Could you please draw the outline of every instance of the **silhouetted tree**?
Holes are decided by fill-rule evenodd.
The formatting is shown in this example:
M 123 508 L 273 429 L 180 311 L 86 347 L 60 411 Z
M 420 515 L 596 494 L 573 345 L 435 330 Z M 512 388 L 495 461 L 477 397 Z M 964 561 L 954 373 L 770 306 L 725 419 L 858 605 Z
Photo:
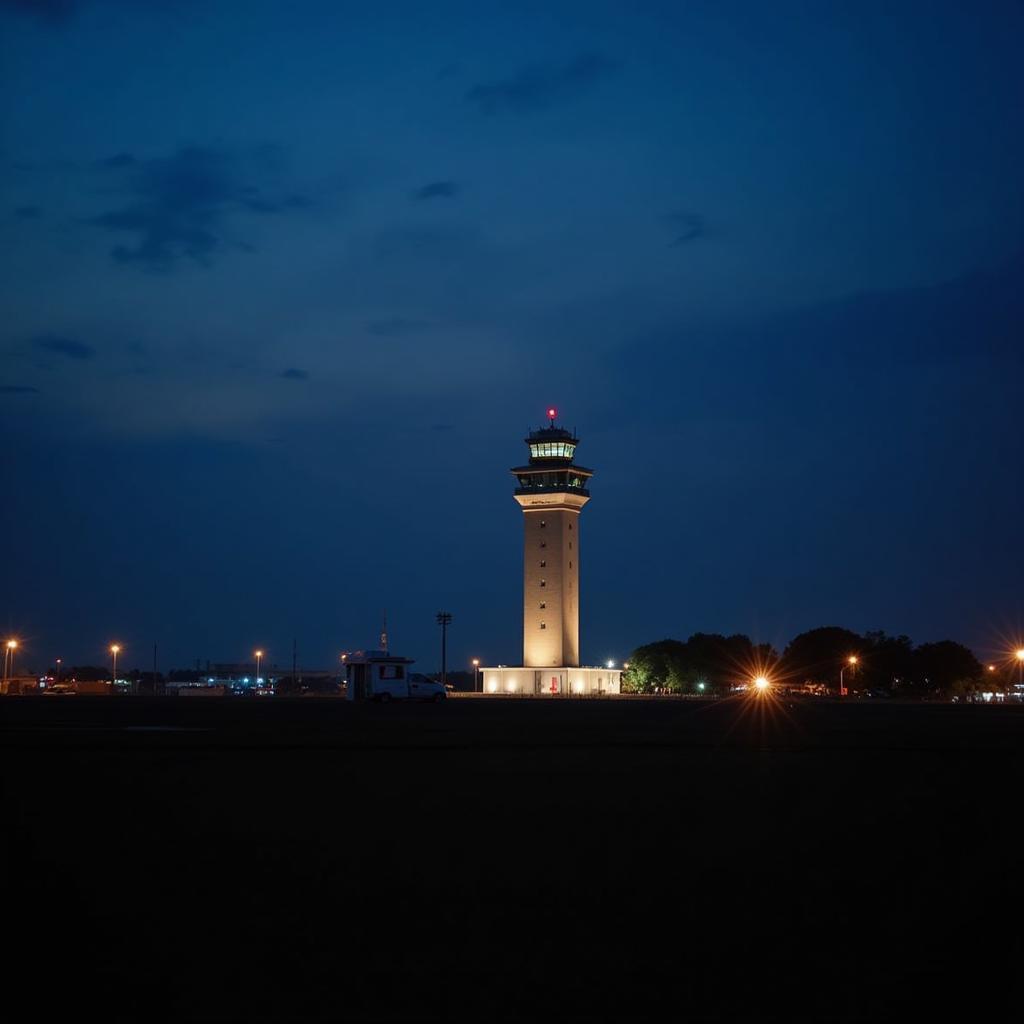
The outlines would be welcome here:
M 679 641 L 667 639 L 637 648 L 629 658 L 629 668 L 626 672 L 624 682 L 629 692 L 638 693 L 651 693 L 657 688 L 667 685 L 670 673 L 679 671 L 685 667 L 685 645 Z
M 970 650 L 957 642 L 947 640 L 919 645 L 914 652 L 913 689 L 919 693 L 952 692 L 957 684 L 964 685 L 976 682 L 983 673 L 981 665 Z
M 915 667 L 912 641 L 905 635 L 889 636 L 882 630 L 864 634 L 865 649 L 859 668 L 863 685 L 870 688 L 909 692 L 913 690 Z
M 925 644 L 915 648 L 907 635 L 891 636 L 879 630 L 862 635 L 838 626 L 826 626 L 801 633 L 787 645 L 781 662 L 770 644 L 754 645 L 747 636 L 695 633 L 684 643 L 670 638 L 638 647 L 629 658 L 630 669 L 622 676 L 625 692 L 649 693 L 662 687 L 677 693 L 702 692 L 727 692 L 733 684 L 747 682 L 755 671 L 765 671 L 783 683 L 801 684 L 811 682 L 838 689 L 839 673 L 851 655 L 858 657 L 856 669 L 847 668 L 846 686 L 859 689 L 881 689 L 910 695 L 927 696 L 935 693 L 969 695 L 976 691 L 1009 688 L 1011 682 L 1005 666 L 990 672 L 983 668 L 968 648 L 951 640 Z
M 765 644 L 755 647 L 747 636 L 738 634 L 727 637 L 720 634 L 696 633 L 685 642 L 668 639 L 637 648 L 628 659 L 630 667 L 624 677 L 624 685 L 629 692 L 648 693 L 662 687 L 674 693 L 727 692 L 731 685 L 745 680 L 755 671 L 773 663 L 777 656 L 771 645 Z
M 795 684 L 811 683 L 824 685 L 838 691 L 839 675 L 844 663 L 850 656 L 858 657 L 857 674 L 862 676 L 864 639 L 850 630 L 836 626 L 823 626 L 801 633 L 787 644 L 782 657 L 782 674 L 786 681 Z M 852 680 L 846 677 L 845 682 L 849 685 Z

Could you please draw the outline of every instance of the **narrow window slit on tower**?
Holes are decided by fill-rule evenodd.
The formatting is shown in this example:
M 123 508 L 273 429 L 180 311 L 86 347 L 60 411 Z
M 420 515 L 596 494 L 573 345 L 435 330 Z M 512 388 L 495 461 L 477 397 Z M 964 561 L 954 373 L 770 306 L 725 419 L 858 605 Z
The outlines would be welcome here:
M 546 560 L 541 560 L 540 563 L 540 567 L 546 567 Z

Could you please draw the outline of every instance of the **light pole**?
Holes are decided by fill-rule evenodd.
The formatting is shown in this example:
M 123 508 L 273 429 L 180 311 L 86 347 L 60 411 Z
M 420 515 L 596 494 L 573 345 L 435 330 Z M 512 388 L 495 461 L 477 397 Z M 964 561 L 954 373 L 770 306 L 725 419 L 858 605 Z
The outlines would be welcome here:
M 111 695 L 113 696 L 116 691 L 116 674 L 117 656 L 121 649 L 120 645 L 115 643 L 110 646 L 110 651 L 112 655 L 112 672 Z
M 260 667 L 264 652 L 261 648 L 255 651 L 256 663 L 256 687 L 260 687 Z
M 56 662 L 56 681 L 58 684 L 61 680 L 62 659 L 57 657 Z
M 841 697 L 847 695 L 847 690 L 844 683 L 844 673 L 845 665 L 841 667 L 840 676 L 840 683 L 839 694 Z M 852 672 L 854 671 L 858 663 L 858 657 L 851 655 L 846 660 L 846 665 L 850 666 Z
M 452 615 L 446 611 L 437 612 L 436 620 L 442 629 L 442 685 L 447 687 L 446 666 L 446 634 L 447 626 L 452 622 Z
M 478 658 L 474 658 L 471 662 L 474 668 L 474 692 L 478 692 L 478 682 L 479 666 L 480 662 Z
M 1018 664 L 1018 699 L 1024 698 L 1024 648 L 1018 648 L 1015 653 Z
M 9 639 L 6 643 L 5 649 L 4 668 L 4 681 L 7 681 L 13 674 L 13 660 L 14 652 L 18 646 L 18 641 L 14 639 Z

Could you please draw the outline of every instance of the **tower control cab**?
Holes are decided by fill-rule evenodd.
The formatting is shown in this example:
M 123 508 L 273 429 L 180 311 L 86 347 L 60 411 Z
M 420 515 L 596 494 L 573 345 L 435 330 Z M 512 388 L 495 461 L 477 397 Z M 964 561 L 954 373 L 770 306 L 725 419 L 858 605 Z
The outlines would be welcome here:
M 347 699 L 351 701 L 370 700 L 385 702 L 392 700 L 422 700 L 438 702 L 448 697 L 444 686 L 418 673 L 411 672 L 412 659 L 396 656 L 382 650 L 354 651 L 343 656 Z

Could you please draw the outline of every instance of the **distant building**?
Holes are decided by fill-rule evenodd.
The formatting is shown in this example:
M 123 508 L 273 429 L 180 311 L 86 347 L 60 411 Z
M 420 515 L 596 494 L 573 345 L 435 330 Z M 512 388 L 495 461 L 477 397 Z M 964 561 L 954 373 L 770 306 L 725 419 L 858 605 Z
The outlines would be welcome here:
M 13 695 L 36 693 L 40 691 L 40 681 L 38 677 L 27 675 L 12 675 L 0 681 L 0 694 Z
M 580 555 L 580 512 L 590 498 L 589 481 L 594 472 L 574 463 L 578 439 L 572 432 L 555 425 L 556 410 L 549 409 L 549 425 L 530 432 L 526 440 L 529 450 L 528 464 L 511 469 L 518 482 L 514 494 L 524 517 L 523 603 L 523 666 L 514 667 L 497 666 L 481 668 L 485 693 L 570 694 L 620 693 L 621 672 L 617 669 L 580 666 L 580 610 L 579 587 Z
M 279 680 L 290 679 L 292 672 L 291 667 L 261 666 L 258 678 L 255 663 L 223 663 L 207 662 L 205 670 L 182 672 L 171 672 L 165 687 L 167 694 L 178 694 L 190 689 L 205 688 L 225 693 L 253 691 L 272 688 Z M 338 674 L 325 669 L 310 669 L 296 668 L 296 674 L 302 682 L 325 682 L 337 678 Z

